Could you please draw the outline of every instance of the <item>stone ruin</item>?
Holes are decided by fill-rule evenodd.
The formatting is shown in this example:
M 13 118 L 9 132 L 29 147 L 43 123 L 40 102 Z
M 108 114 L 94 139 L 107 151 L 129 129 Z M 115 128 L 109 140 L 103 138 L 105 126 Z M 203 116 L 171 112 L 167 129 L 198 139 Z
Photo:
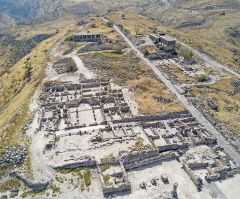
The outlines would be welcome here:
M 210 99 L 207 99 L 207 104 L 209 108 L 215 111 L 218 111 L 218 104 L 216 99 L 214 98 Z
M 65 129 L 70 129 L 88 126 L 92 126 L 102 124 L 115 119 L 130 118 L 131 116 L 130 109 L 128 105 L 124 100 L 122 91 L 118 89 L 112 89 L 109 81 L 84 80 L 79 84 L 57 84 L 53 86 L 48 87 L 47 85 L 45 88 L 44 93 L 41 97 L 42 108 L 41 127 L 42 128 L 49 131 L 58 130 L 62 128 Z M 64 124 L 60 126 L 61 122 Z
M 215 180 L 222 180 L 232 176 L 239 171 L 235 163 L 231 161 L 225 153 L 218 147 L 216 138 L 211 135 L 189 112 L 176 112 L 164 114 L 145 116 L 133 116 L 131 109 L 121 89 L 115 87 L 108 80 L 96 80 L 92 79 L 82 81 L 78 84 L 60 83 L 51 84 L 46 85 L 40 98 L 41 108 L 40 131 L 44 132 L 46 146 L 44 152 L 49 159 L 49 164 L 54 168 L 97 167 L 98 173 L 104 194 L 114 194 L 125 191 L 131 191 L 131 185 L 127 177 L 128 171 L 155 163 L 174 160 L 178 160 L 182 165 L 182 167 L 200 191 L 204 180 L 208 182 Z M 177 184 L 173 184 L 169 193 L 173 198 L 177 196 Z M 195 170 L 200 168 L 206 170 L 206 176 L 198 176 Z M 198 151 L 198 155 L 192 156 L 196 151 Z M 211 152 L 206 154 L 206 150 Z M 72 143 L 68 146 L 66 143 Z M 105 158 L 111 156 L 111 159 Z
M 198 147 L 191 149 L 182 156 L 183 167 L 184 169 L 190 177 L 199 190 L 201 190 L 203 183 L 203 178 L 205 178 L 207 182 L 210 182 L 219 180 L 223 180 L 227 178 L 233 177 L 235 174 L 239 173 L 239 169 L 236 165 L 224 152 L 221 148 L 222 147 L 214 147 L 213 149 L 205 146 L 198 146 Z M 206 174 L 204 176 L 200 176 L 194 172 L 197 170 L 206 170 Z
M 109 194 L 131 190 L 131 185 L 129 181 L 128 182 L 127 174 L 122 162 L 121 161 L 113 164 L 102 164 L 97 166 L 99 176 L 103 191 L 104 194 Z
M 27 152 L 25 148 L 26 147 L 8 147 L 4 149 L 2 154 L 0 158 L 0 169 L 12 166 L 18 165 L 24 162 L 24 161 L 26 157 Z

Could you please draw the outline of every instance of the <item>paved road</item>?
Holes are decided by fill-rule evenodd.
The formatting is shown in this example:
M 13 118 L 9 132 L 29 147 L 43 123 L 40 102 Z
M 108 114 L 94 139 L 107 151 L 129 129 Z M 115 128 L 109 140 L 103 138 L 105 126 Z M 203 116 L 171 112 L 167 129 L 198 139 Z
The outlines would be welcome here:
M 115 25 L 113 27 L 122 37 L 135 52 L 139 58 L 146 62 L 151 68 L 154 72 L 168 88 L 171 92 L 175 94 L 178 99 L 200 123 L 210 132 L 216 137 L 219 145 L 223 147 L 226 153 L 239 165 L 240 165 L 240 156 L 230 144 L 222 135 L 221 133 L 217 131 L 211 123 L 203 116 L 199 110 L 195 108 L 192 104 L 190 104 L 185 96 L 180 94 L 175 87 L 171 82 L 171 81 L 166 78 L 157 67 L 146 58 L 145 58 L 143 53 L 138 50 L 130 40 L 120 29 L 120 28 Z M 106 22 L 108 20 L 104 19 L 102 19 Z

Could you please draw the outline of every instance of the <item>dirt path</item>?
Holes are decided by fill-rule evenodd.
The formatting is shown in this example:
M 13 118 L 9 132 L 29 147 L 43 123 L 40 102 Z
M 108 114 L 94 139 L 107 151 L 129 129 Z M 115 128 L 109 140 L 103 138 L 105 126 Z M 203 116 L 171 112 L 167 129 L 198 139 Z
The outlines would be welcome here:
M 76 64 L 76 65 L 78 68 L 78 69 L 75 73 L 71 74 L 57 75 L 56 73 L 53 75 L 55 80 L 58 76 L 59 78 L 63 77 L 67 78 L 65 77 L 77 76 L 79 79 L 79 75 L 84 75 L 86 79 L 89 79 L 94 78 L 95 75 L 89 70 L 87 69 L 82 61 L 78 55 L 78 52 L 83 46 L 66 55 L 63 55 L 59 50 L 58 52 L 59 47 L 64 40 L 65 39 L 62 39 L 55 45 L 51 51 L 52 56 L 57 57 L 59 57 L 63 59 L 66 58 L 72 58 Z M 70 80 L 71 82 L 71 79 Z

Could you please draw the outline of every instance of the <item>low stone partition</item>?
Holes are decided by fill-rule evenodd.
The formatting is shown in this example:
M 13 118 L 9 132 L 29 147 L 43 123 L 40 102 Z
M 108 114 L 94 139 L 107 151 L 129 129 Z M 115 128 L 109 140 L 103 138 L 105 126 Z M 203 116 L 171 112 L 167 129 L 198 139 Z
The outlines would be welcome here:
M 197 163 L 188 163 L 188 167 L 193 170 L 194 169 L 206 169 L 208 167 L 209 163 L 208 162 L 204 163 L 205 162 L 199 163 L 195 162 Z
M 129 182 L 128 183 L 122 184 L 121 185 L 116 187 L 112 186 L 113 187 L 107 187 L 103 188 L 103 193 L 106 194 L 111 194 L 119 192 L 123 192 L 126 191 L 131 190 L 131 186 Z
M 182 118 L 191 117 L 191 115 L 190 113 L 186 111 L 181 111 L 183 112 L 172 112 L 165 114 L 154 115 L 146 116 L 142 116 L 130 118 L 126 118 L 119 120 L 113 120 L 114 125 L 115 124 L 120 123 L 137 122 L 146 122 L 162 120 L 166 120 Z
M 237 174 L 240 173 L 240 169 L 237 167 L 238 168 L 230 169 L 225 169 L 223 168 L 221 172 L 217 171 L 219 172 L 209 173 L 211 172 L 207 173 L 207 175 L 205 177 L 206 181 L 209 182 L 217 181 L 232 177 Z
M 130 191 L 131 189 L 131 185 L 128 179 L 126 171 L 122 162 L 118 160 L 107 160 L 97 165 L 97 169 L 103 192 L 105 195 L 112 194 L 117 194 L 115 193 Z M 120 169 L 117 171 L 112 172 L 114 173 L 106 173 L 105 174 L 106 170 L 111 169 L 112 166 L 118 167 Z M 108 181 L 111 177 L 113 180 L 114 181 L 108 182 Z M 106 168 L 102 169 L 100 168 L 103 167 L 106 166 Z
M 16 178 L 23 182 L 28 188 L 35 192 L 39 192 L 45 190 L 47 188 L 50 183 L 50 181 L 44 182 L 40 182 L 25 178 L 24 176 L 15 172 L 11 173 L 8 175 L 13 178 Z
M 171 151 L 167 152 L 159 153 L 158 150 L 154 150 L 152 151 L 148 151 L 136 152 L 132 155 L 128 155 L 121 158 L 121 159 L 126 170 L 128 170 L 140 167 L 160 161 L 169 160 L 174 159 L 178 157 L 177 153 Z
M 193 182 L 195 186 L 196 186 L 198 190 L 201 190 L 203 185 L 202 180 L 200 177 L 196 176 L 193 172 L 188 166 L 186 163 L 183 163 L 183 168 L 185 171 L 189 176 Z
M 168 144 L 161 146 L 158 147 L 159 149 L 160 154 L 161 152 L 165 152 L 168 151 L 181 149 L 188 148 L 188 144 L 187 143 L 184 143 L 180 144 Z
M 74 160 L 67 162 L 66 160 L 66 163 L 60 164 L 56 166 L 53 166 L 54 169 L 71 169 L 81 167 L 92 167 L 96 166 L 96 162 L 97 163 L 94 157 L 86 157 L 85 159 L 73 161 Z

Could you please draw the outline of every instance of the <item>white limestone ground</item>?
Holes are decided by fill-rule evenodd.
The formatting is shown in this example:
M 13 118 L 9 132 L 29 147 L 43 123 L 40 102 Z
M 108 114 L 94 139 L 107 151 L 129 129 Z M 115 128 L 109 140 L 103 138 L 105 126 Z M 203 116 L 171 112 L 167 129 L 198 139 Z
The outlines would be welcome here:
M 32 166 L 33 181 L 40 182 L 44 182 L 49 181 L 52 179 L 53 175 L 52 170 L 45 164 L 42 163 L 47 161 L 46 160 L 43 155 L 42 153 L 43 147 L 44 149 L 45 144 L 43 141 L 43 134 L 36 133 L 38 130 L 40 124 L 39 119 L 40 121 L 41 112 L 39 108 L 38 99 L 40 95 L 40 91 L 38 88 L 35 93 L 31 101 L 29 108 L 33 115 L 34 115 L 33 120 L 26 133 L 31 139 L 30 152 L 31 150 L 31 164 L 32 162 L 31 168 Z
M 56 146 L 55 149 L 47 153 L 48 159 L 49 159 L 48 164 L 55 167 L 66 164 L 66 162 L 70 163 L 80 159 L 83 155 L 93 157 L 99 162 L 102 159 L 112 155 L 116 157 L 119 157 L 119 152 L 127 150 L 130 147 L 134 146 L 136 140 L 126 140 L 118 143 L 114 143 L 114 146 L 110 143 L 102 146 L 98 146 L 97 144 L 92 144 L 88 142 L 91 137 L 96 134 L 97 136 L 98 132 L 97 131 L 84 135 L 74 135 L 74 129 L 70 131 L 65 131 L 66 136 L 70 133 L 73 135 L 67 136 L 61 137 Z M 150 144 L 143 132 L 141 134 L 141 128 L 135 127 L 134 131 L 139 133 L 138 137 L 142 139 L 145 145 Z M 106 133 L 102 135 L 108 137 L 114 135 Z M 76 134 L 76 129 L 75 133 Z
M 153 164 L 146 167 L 135 170 L 128 173 L 129 179 L 133 188 L 133 194 L 128 196 L 131 198 L 140 198 L 138 197 L 147 198 L 156 198 L 160 197 L 163 192 L 171 192 L 174 183 L 178 183 L 178 194 L 179 198 L 192 199 L 199 199 L 204 198 L 209 199 L 212 197 L 209 197 L 205 190 L 199 193 L 189 177 L 181 167 L 180 163 L 174 160 L 174 161 L 165 162 Z M 164 184 L 161 179 L 161 175 L 166 174 L 169 180 L 169 184 Z M 157 187 L 151 184 L 150 182 L 153 178 L 158 179 L 158 185 Z M 139 183 L 146 182 L 147 186 L 146 190 L 139 188 Z
M 240 174 L 236 175 L 233 179 L 229 179 L 219 182 L 214 183 L 216 184 L 216 185 L 227 198 L 232 199 L 239 198 L 240 194 L 239 184 L 240 182 Z

